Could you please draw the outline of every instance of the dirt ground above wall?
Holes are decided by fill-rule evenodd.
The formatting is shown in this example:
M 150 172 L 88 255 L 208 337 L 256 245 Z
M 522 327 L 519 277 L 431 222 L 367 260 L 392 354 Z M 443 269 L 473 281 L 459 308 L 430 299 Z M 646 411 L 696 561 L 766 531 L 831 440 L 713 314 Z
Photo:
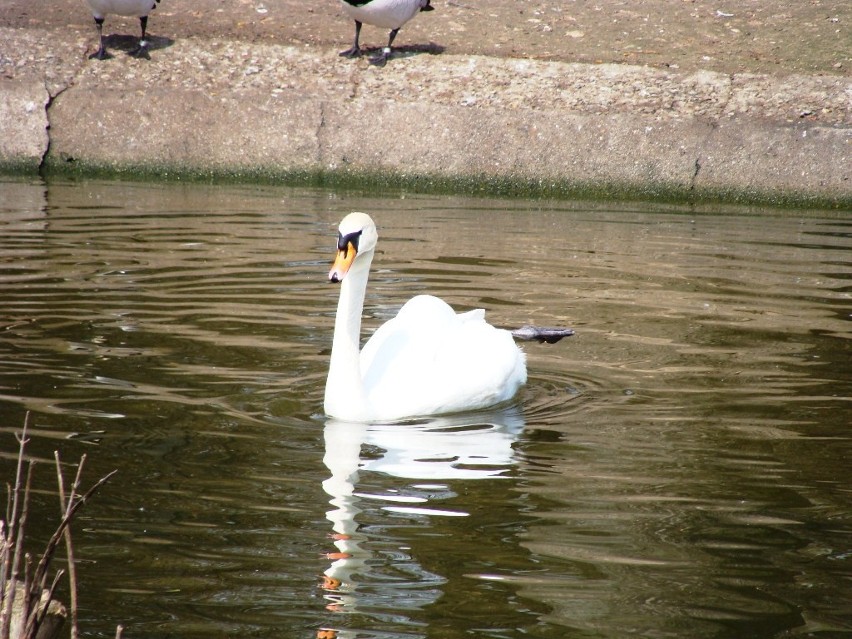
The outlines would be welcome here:
M 852 66 L 852 3 L 847 0 L 595 0 L 434 0 L 435 11 L 421 14 L 402 29 L 395 43 L 402 47 L 417 47 L 459 55 L 481 55 L 585 63 L 623 63 L 692 71 L 700 69 L 725 73 L 814 74 L 848 75 Z M 172 38 L 209 37 L 281 44 L 347 48 L 355 31 L 335 0 L 205 0 L 200 2 L 163 0 L 148 22 L 150 34 Z M 89 10 L 84 0 L 4 0 L 0 26 L 52 29 L 65 25 L 74 30 L 94 30 Z M 136 20 L 110 17 L 105 32 L 137 33 Z M 386 31 L 365 25 L 362 35 L 363 45 L 379 47 L 386 42 Z

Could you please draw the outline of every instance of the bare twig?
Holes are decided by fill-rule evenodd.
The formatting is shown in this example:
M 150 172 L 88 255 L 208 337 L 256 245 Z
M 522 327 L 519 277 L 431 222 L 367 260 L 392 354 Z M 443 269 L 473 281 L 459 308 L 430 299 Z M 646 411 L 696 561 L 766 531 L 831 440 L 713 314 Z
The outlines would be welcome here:
M 11 608 L 13 601 L 8 595 L 9 591 L 6 578 L 8 562 L 11 552 L 11 541 L 10 537 L 7 533 L 7 528 L 4 524 L 3 531 L 2 560 L 3 565 L 2 578 L 0 578 L 0 636 L 6 637 L 4 630 L 8 631 L 10 623 Z
M 31 554 L 27 552 L 25 556 L 23 576 L 23 585 L 20 589 L 14 581 L 12 586 L 16 591 L 15 598 L 22 597 L 24 602 L 19 605 L 24 614 L 20 623 L 25 624 L 27 620 L 25 616 L 30 609 L 30 576 L 32 573 L 32 558 Z M 15 603 L 13 599 L 11 603 Z
M 29 462 L 25 484 L 20 518 L 16 522 L 12 522 L 12 533 L 15 537 L 15 544 L 11 564 L 11 571 L 8 579 L 8 583 L 4 585 L 7 591 L 4 604 L 2 622 L 0 629 L 1 636 L 8 636 L 12 611 L 17 592 L 18 573 L 23 549 L 23 541 L 28 511 L 29 498 L 34 462 Z M 24 605 L 27 606 L 29 598 L 25 591 Z M 23 447 L 20 454 L 23 455 Z M 24 576 L 28 576 L 28 570 Z
M 63 536 L 66 529 L 70 524 L 77 512 L 102 486 L 119 471 L 114 470 L 103 477 L 90 488 L 86 493 L 76 500 L 72 499 L 67 510 L 58 527 L 49 540 L 35 573 L 33 582 L 39 582 L 43 586 L 46 580 L 46 573 L 48 565 L 60 540 Z
M 19 450 L 17 460 L 14 489 L 9 488 L 9 498 L 7 502 L 6 525 L 6 541 L 10 550 L 16 539 L 17 521 L 23 469 L 24 451 L 27 440 L 26 435 L 29 422 L 29 410 L 25 416 L 22 432 L 18 438 L 19 444 Z M 5 586 L 10 576 L 11 564 L 15 553 L 6 552 L 3 557 L 3 561 L 0 567 L 0 584 Z M 8 614 L 4 614 L 0 620 L 0 633 L 8 626 Z M 0 595 L 1 600 L 5 594 L 4 590 Z M 8 613 L 8 607 L 3 610 Z
M 40 592 L 30 611 L 22 637 L 34 637 L 37 635 L 39 628 L 47 615 L 56 589 L 60 580 L 64 573 L 64 570 L 58 570 L 50 587 L 46 592 L 46 597 Z M 43 605 L 39 604 L 43 601 Z
M 68 508 L 58 527 L 49 540 L 33 577 L 33 581 L 41 583 L 43 587 L 46 578 L 47 566 L 60 540 L 77 512 L 98 490 L 102 486 L 111 479 L 119 470 L 115 470 L 100 478 L 83 496 L 69 504 Z
M 55 452 L 58 487 L 62 518 L 33 571 L 33 559 L 29 553 L 24 554 L 24 540 L 28 517 L 34 462 L 28 461 L 24 475 L 25 450 L 29 417 L 28 412 L 22 432 L 18 435 L 19 449 L 14 487 L 9 486 L 5 522 L 0 521 L 0 638 L 8 638 L 12 627 L 20 627 L 16 634 L 23 639 L 35 638 L 49 614 L 54 625 L 56 613 L 51 611 L 55 591 L 66 571 L 58 570 L 49 587 L 47 586 L 49 566 L 58 546 L 64 538 L 68 557 L 68 575 L 71 593 L 72 621 L 71 639 L 77 639 L 77 596 L 75 566 L 70 526 L 79 510 L 117 471 L 109 472 L 80 496 L 79 491 L 86 455 L 81 457 L 73 484 L 67 494 L 59 454 Z M 119 638 L 123 629 L 120 625 L 116 634 Z M 62 616 L 66 615 L 59 602 Z M 16 598 L 20 600 L 15 607 Z
M 19 442 L 19 452 L 17 460 L 15 489 L 13 493 L 12 510 L 8 520 L 10 525 L 14 526 L 16 521 L 19 503 L 20 491 L 20 482 L 22 475 L 22 470 L 24 458 L 24 451 L 28 440 L 26 436 L 27 430 L 29 423 L 29 410 L 25 416 L 24 424 L 20 436 L 16 436 Z
M 64 531 L 68 569 L 70 609 L 71 626 L 70 631 L 70 639 L 78 639 L 78 612 L 77 585 L 75 563 L 70 526 Z M 61 466 L 59 452 L 55 450 L 54 454 L 56 463 L 58 488 L 59 487 L 60 506 L 64 516 L 66 516 L 80 485 L 81 477 L 86 458 L 85 453 L 81 458 L 68 500 L 66 501 L 63 476 L 61 470 Z

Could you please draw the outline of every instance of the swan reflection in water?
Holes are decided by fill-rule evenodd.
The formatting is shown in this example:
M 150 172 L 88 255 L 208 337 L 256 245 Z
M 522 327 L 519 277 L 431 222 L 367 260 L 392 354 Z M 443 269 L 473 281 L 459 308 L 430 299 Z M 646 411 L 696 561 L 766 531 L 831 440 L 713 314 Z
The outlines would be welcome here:
M 331 474 L 322 484 L 334 508 L 326 514 L 332 525 L 335 550 L 326 555 L 332 562 L 324 572 L 323 588 L 328 610 L 335 612 L 357 612 L 379 601 L 383 609 L 419 608 L 436 600 L 442 594 L 438 586 L 445 580 L 417 566 L 416 572 L 437 587 L 417 589 L 405 588 L 395 589 L 392 581 L 383 586 L 371 582 L 369 595 L 359 595 L 359 580 L 365 585 L 364 571 L 373 554 L 365 546 L 371 535 L 359 526 L 358 516 L 371 504 L 377 504 L 379 512 L 396 513 L 414 516 L 465 517 L 469 513 L 440 507 L 430 502 L 452 494 L 450 487 L 441 482 L 449 480 L 496 480 L 507 474 L 515 462 L 514 443 L 525 425 L 520 408 L 514 404 L 505 408 L 453 416 L 438 417 L 396 424 L 363 424 L 329 419 L 324 428 L 325 448 L 324 462 Z M 359 491 L 358 486 L 364 473 L 381 473 L 387 476 L 418 481 L 402 489 L 375 494 Z M 345 631 L 322 629 L 319 637 L 346 637 Z

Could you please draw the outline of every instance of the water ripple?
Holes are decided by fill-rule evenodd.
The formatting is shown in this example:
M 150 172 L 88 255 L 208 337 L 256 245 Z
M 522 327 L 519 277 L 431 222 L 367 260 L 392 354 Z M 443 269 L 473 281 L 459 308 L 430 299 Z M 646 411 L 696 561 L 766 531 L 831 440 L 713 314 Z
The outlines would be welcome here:
M 439 636 L 746 636 L 848 631 L 848 579 L 850 412 L 849 222 L 843 214 L 627 203 L 491 201 L 401 194 L 393 198 L 354 193 L 255 187 L 6 180 L 0 184 L 0 432 L 5 441 L 0 460 L 10 472 L 18 448 L 12 434 L 32 410 L 29 456 L 50 465 L 56 448 L 67 461 L 87 452 L 92 474 L 121 469 L 83 518 L 77 540 L 87 630 L 107 637 L 119 621 L 148 636 L 324 636 L 389 638 Z M 382 238 L 365 306 L 365 329 L 370 331 L 418 291 L 440 294 L 462 311 L 483 306 L 496 326 L 572 326 L 578 334 L 555 345 L 526 344 L 530 381 L 513 403 L 485 413 L 370 427 L 335 424 L 322 416 L 322 397 L 338 290 L 325 284 L 338 219 L 349 210 L 369 210 L 379 221 Z M 33 535 L 47 536 L 56 512 L 51 476 L 39 476 L 33 506 Z

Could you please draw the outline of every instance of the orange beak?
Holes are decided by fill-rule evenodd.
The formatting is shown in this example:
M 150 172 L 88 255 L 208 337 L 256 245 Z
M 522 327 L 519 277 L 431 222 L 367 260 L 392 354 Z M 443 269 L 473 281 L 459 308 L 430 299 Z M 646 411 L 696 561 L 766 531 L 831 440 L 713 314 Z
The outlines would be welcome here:
M 349 240 L 344 248 L 338 250 L 335 260 L 329 273 L 329 281 L 333 283 L 338 283 L 342 281 L 350 268 L 357 254 L 357 249 L 353 243 Z

